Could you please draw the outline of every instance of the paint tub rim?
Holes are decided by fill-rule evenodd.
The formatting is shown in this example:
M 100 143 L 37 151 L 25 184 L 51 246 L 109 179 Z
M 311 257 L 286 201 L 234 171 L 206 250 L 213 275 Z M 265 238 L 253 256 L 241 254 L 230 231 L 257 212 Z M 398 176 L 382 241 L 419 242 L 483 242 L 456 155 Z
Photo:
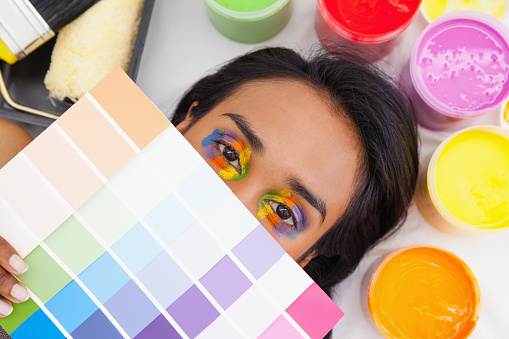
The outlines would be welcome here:
M 389 32 L 377 34 L 360 34 L 350 29 L 338 22 L 338 20 L 331 15 L 325 3 L 326 0 L 318 0 L 318 8 L 322 17 L 328 26 L 337 34 L 348 40 L 359 43 L 366 44 L 374 44 L 387 42 L 396 38 L 412 23 L 419 11 L 420 4 L 422 3 L 422 0 L 416 0 L 420 2 L 415 11 L 405 22 L 395 29 Z
M 249 12 L 241 12 L 229 9 L 219 4 L 213 0 L 205 0 L 205 3 L 213 10 L 218 14 L 224 16 L 225 18 L 240 21 L 255 21 L 264 19 L 273 15 L 287 5 L 290 0 L 278 0 L 273 4 L 267 7 L 257 11 Z
M 458 233 L 462 234 L 469 233 L 491 233 L 503 230 L 509 228 L 509 225 L 504 227 L 495 227 L 496 225 L 481 227 L 469 224 L 454 217 L 445 207 L 439 198 L 435 183 L 435 177 L 438 160 L 443 150 L 449 143 L 453 139 L 463 133 L 474 131 L 479 131 L 490 132 L 503 137 L 509 140 L 509 130 L 503 129 L 502 127 L 491 125 L 480 125 L 478 126 L 472 126 L 461 130 L 451 135 L 440 144 L 434 152 L 427 169 L 425 181 L 427 188 L 425 194 L 427 194 L 437 212 L 440 219 L 430 223 L 437 228 L 447 233 Z M 423 216 L 427 219 L 424 213 Z
M 503 128 L 508 129 L 509 129 L 509 109 L 508 104 L 509 106 L 509 99 L 507 99 L 500 107 L 499 111 L 498 112 L 498 125 Z M 507 106 L 508 108 L 508 112 L 507 119 L 505 116 L 505 110 Z
M 271 5 L 260 10 L 249 12 L 241 12 L 228 9 L 212 0 L 205 0 L 206 13 L 210 21 L 216 30 L 228 39 L 238 42 L 248 44 L 261 42 L 271 38 L 281 32 L 290 19 L 293 9 L 293 4 L 292 0 L 279 0 Z
M 438 33 L 433 34 L 429 32 L 439 25 L 451 23 L 458 20 L 470 20 L 481 24 L 491 29 L 494 33 L 498 34 L 501 40 L 505 41 L 508 52 L 509 50 L 509 29 L 499 20 L 488 14 L 482 12 L 467 10 L 462 10 L 445 14 L 435 20 L 429 25 L 424 30 L 417 39 L 412 49 L 409 62 L 410 76 L 414 89 L 421 98 L 430 108 L 439 113 L 446 116 L 460 119 L 478 117 L 496 109 L 505 99 L 509 97 L 509 86 L 506 90 L 506 93 L 502 95 L 498 94 L 497 103 L 483 109 L 471 111 L 453 109 L 439 100 L 430 93 L 419 74 L 419 68 L 417 65 L 417 54 L 425 36 L 429 35 L 431 37 L 436 36 Z M 439 31 L 443 33 L 446 29 Z M 509 73 L 507 79 L 509 82 Z
M 470 280 L 474 288 L 476 305 L 475 306 L 475 311 L 474 316 L 475 320 L 471 329 L 467 336 L 468 337 L 474 330 L 477 324 L 481 310 L 481 294 L 479 285 L 477 279 L 468 265 L 463 260 L 453 253 L 447 250 L 437 246 L 424 244 L 415 244 L 402 247 L 391 252 L 384 257 L 376 267 L 370 278 L 367 295 L 368 305 L 369 310 L 372 321 L 381 335 L 382 334 L 386 339 L 396 339 L 396 337 L 388 336 L 382 329 L 375 316 L 374 306 L 370 296 L 372 296 L 376 283 L 376 281 L 380 273 L 387 263 L 399 254 L 415 249 L 427 249 L 439 252 L 462 266 L 467 276 Z
M 435 20 L 431 20 L 431 19 L 428 14 L 424 8 L 424 0 L 423 0 L 419 6 L 419 10 L 420 14 L 428 25 L 440 18 L 441 17 L 436 18 Z M 493 17 L 498 20 L 503 21 L 509 17 L 509 5 L 508 3 L 504 12 L 500 18 Z M 484 13 L 490 15 L 489 13 L 478 11 L 475 12 Z M 440 16 L 442 16 L 449 13 L 445 13 Z

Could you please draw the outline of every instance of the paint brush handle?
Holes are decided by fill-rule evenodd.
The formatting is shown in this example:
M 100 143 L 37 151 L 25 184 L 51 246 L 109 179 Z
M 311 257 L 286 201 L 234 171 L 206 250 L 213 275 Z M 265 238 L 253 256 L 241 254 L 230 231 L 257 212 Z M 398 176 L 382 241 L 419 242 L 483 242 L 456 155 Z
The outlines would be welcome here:
M 99 0 L 9 0 L 7 1 L 0 1 L 0 59 L 1 59 L 11 64 L 24 57 L 53 37 L 58 30 L 73 20 Z
M 53 31 L 56 32 L 75 19 L 99 0 L 30 0 L 30 2 Z

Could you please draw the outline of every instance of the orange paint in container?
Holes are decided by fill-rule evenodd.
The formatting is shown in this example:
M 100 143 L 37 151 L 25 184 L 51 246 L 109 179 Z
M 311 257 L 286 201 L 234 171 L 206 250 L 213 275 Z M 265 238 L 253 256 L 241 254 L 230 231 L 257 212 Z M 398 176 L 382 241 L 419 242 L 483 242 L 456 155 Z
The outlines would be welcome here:
M 453 254 L 445 250 L 431 246 L 417 245 L 402 248 L 391 253 L 381 262 L 371 277 L 368 292 L 368 303 L 371 316 L 380 333 L 386 338 L 447 338 L 452 339 L 467 338 L 475 327 L 480 313 L 480 292 L 475 276 L 463 261 Z

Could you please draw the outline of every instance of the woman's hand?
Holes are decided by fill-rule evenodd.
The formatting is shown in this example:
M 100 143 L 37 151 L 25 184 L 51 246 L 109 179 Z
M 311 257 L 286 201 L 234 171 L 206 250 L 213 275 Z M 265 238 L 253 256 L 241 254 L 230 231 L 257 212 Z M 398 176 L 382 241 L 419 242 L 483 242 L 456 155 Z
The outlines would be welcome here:
M 16 303 L 20 303 L 29 299 L 29 293 L 25 286 L 12 275 L 18 275 L 27 271 L 28 267 L 21 257 L 17 252 L 4 238 L 0 237 L 0 294 L 4 297 L 0 297 L 0 317 L 6 317 L 12 312 L 13 308 L 9 300 Z

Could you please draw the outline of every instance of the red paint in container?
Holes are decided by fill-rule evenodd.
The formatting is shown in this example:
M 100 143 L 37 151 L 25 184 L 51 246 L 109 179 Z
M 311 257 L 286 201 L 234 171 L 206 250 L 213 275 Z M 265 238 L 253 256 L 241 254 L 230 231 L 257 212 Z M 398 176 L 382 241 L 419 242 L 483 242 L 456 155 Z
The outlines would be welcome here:
M 328 40 L 334 40 L 354 42 L 361 48 L 367 46 L 374 48 L 373 53 L 378 58 L 382 57 L 390 52 L 394 46 L 391 42 L 405 30 L 413 20 L 419 8 L 421 0 L 318 0 L 318 6 L 320 14 L 317 19 L 325 22 L 316 24 L 316 28 L 321 41 L 326 45 Z

